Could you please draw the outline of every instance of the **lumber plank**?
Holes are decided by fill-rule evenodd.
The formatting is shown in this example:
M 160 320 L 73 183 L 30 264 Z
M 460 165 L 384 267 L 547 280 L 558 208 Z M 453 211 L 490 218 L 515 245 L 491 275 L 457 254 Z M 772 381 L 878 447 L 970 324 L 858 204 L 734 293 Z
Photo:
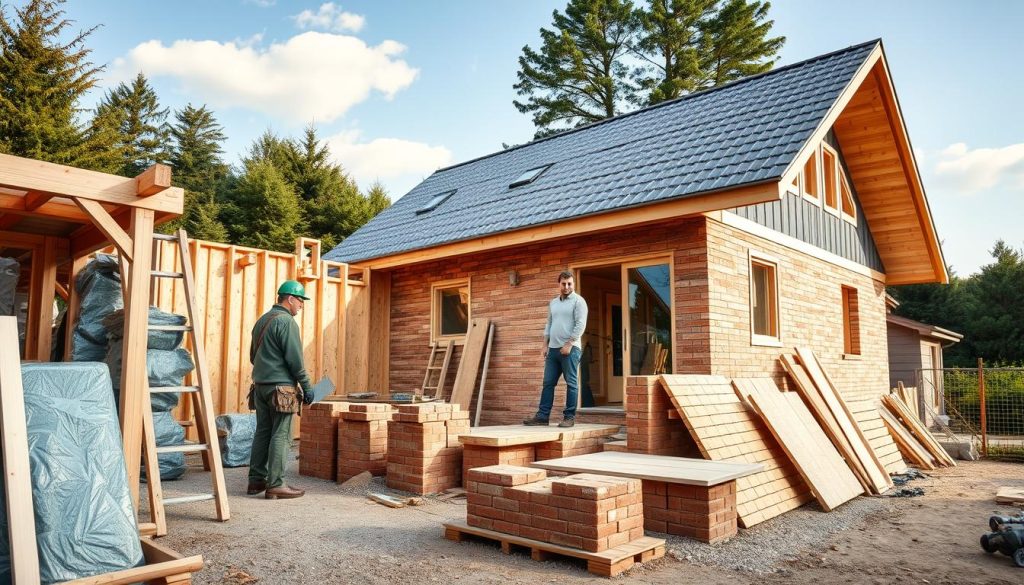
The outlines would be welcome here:
M 562 439 L 571 440 L 577 438 L 609 436 L 618 432 L 620 427 L 616 425 L 589 423 L 580 423 L 571 428 L 562 429 L 556 426 L 539 426 L 507 425 L 476 427 L 472 428 L 469 433 L 458 436 L 460 441 L 464 445 L 474 445 L 496 447 L 550 442 Z
M 956 466 L 956 462 L 952 458 L 925 427 L 909 408 L 898 396 L 890 394 L 883 397 L 883 401 L 897 417 L 901 419 L 909 431 L 917 438 L 920 443 L 933 457 L 940 466 Z
M 473 427 L 479 426 L 486 383 L 490 361 L 491 354 L 493 347 L 493 343 L 495 328 L 495 324 L 491 323 L 489 326 L 488 333 L 479 389 L 473 421 Z
M 83 578 L 65 582 L 60 585 L 126 585 L 143 582 L 148 582 L 168 577 L 194 573 L 202 569 L 204 565 L 203 557 L 199 555 L 183 557 L 177 553 L 155 543 L 148 538 L 139 539 L 147 562 L 145 566 L 122 570 Z
M 890 432 L 882 419 L 878 409 L 881 404 L 880 400 L 873 398 L 848 402 L 853 413 L 855 421 L 861 428 L 871 447 L 875 452 L 886 471 L 890 474 L 901 474 L 907 472 L 907 466 Z
M 800 506 L 813 498 L 809 487 L 759 417 L 744 405 L 728 380 L 721 376 L 691 375 L 662 375 L 660 381 L 683 420 L 685 426 L 705 459 L 711 460 L 764 464 L 763 471 L 737 479 L 737 513 L 740 526 L 747 528 Z M 703 416 L 696 420 L 692 415 L 695 410 L 703 415 L 716 414 L 731 414 L 738 422 L 726 425 L 730 432 L 724 433 L 719 429 L 714 416 Z
M 574 473 L 591 473 L 621 477 L 633 478 L 688 485 L 710 487 L 762 471 L 764 466 L 759 464 L 713 461 L 680 457 L 651 455 L 636 453 L 608 451 L 534 462 L 529 465 L 537 468 Z
M 146 197 L 154 195 L 163 191 L 171 187 L 171 166 L 157 163 L 152 165 L 136 177 L 136 188 L 137 196 L 142 197 Z
M 40 579 L 32 489 L 25 407 L 19 357 L 16 351 L 0 351 L 0 436 L 2 440 L 2 456 L 4 468 L 5 503 L 7 512 L 8 540 L 10 548 L 11 574 L 14 583 L 38 583 Z M 19 342 L 16 316 L 2 316 L 0 320 L 0 346 L 7 348 L 17 348 Z
M 94 224 L 114 245 L 120 255 L 130 262 L 132 258 L 133 248 L 132 239 L 99 202 L 74 196 L 73 200 L 79 208 L 89 216 Z
M 486 318 L 475 318 L 471 320 L 463 348 L 449 403 L 458 404 L 462 410 L 468 410 L 470 405 L 480 370 L 480 364 L 487 338 L 490 320 Z
M 998 503 L 1009 504 L 1024 503 L 1024 489 L 1004 486 L 998 488 L 995 500 Z
M 903 425 L 896 417 L 883 406 L 880 406 L 879 409 L 882 419 L 890 430 L 895 441 L 900 448 L 910 460 L 927 470 L 937 469 L 931 456 L 917 440 Z
M 797 347 L 796 350 L 801 363 L 805 368 L 850 444 L 855 455 L 867 473 L 873 492 L 880 494 L 892 487 L 891 480 L 869 446 L 860 429 L 853 421 L 852 417 L 844 401 L 812 351 L 805 347 Z
M 734 379 L 733 383 L 739 393 L 748 398 L 771 432 L 797 468 L 824 510 L 829 511 L 865 492 L 857 477 L 843 459 L 798 395 L 780 392 L 773 380 L 766 378 L 753 379 Z

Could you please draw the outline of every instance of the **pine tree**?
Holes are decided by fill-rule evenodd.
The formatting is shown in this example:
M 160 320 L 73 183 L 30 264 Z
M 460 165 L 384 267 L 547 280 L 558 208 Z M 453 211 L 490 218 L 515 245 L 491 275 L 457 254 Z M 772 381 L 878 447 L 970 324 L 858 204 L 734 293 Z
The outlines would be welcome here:
M 222 213 L 228 220 L 227 225 L 232 243 L 279 251 L 293 250 L 296 237 L 303 235 L 300 205 L 293 187 L 287 183 L 283 175 L 273 164 L 266 160 L 256 160 L 245 165 L 244 171 L 231 190 L 231 200 Z
M 371 219 L 382 211 L 390 206 L 392 202 L 383 185 L 379 182 L 375 182 L 368 191 L 366 197 L 368 202 L 369 212 L 369 216 L 367 220 Z
M 640 24 L 640 38 L 636 46 L 636 54 L 643 64 L 635 70 L 633 77 L 641 92 L 636 95 L 642 106 L 672 99 L 699 89 L 703 77 L 701 73 L 701 55 L 703 47 L 701 32 L 703 25 L 713 14 L 718 0 L 649 0 L 647 10 L 639 9 L 637 17 Z
M 537 129 L 536 138 L 615 116 L 625 101 L 632 99 L 628 68 L 625 60 L 638 25 L 630 0 L 570 0 L 564 14 L 553 11 L 553 30 L 540 29 L 542 44 L 539 51 L 525 45 L 519 63 L 518 81 L 514 86 L 518 95 L 526 97 L 525 101 L 513 101 L 519 112 L 530 114 Z
M 97 84 L 97 75 L 102 69 L 89 62 L 90 49 L 86 48 L 85 41 L 97 28 L 91 27 L 64 40 L 65 34 L 73 22 L 65 18 L 61 0 L 32 0 L 16 10 L 13 18 L 0 8 L 0 134 L 0 151 L 16 155 L 65 164 L 80 164 L 78 158 L 86 138 L 76 120 L 80 98 Z
M 702 31 L 701 69 L 703 77 L 700 87 L 713 87 L 752 75 L 769 71 L 773 66 L 778 52 L 785 42 L 785 37 L 768 37 L 774 22 L 767 19 L 770 1 L 726 0 L 713 16 L 703 22 Z
M 121 83 L 105 95 L 97 109 L 97 115 L 121 115 L 120 138 L 120 145 L 122 149 L 122 163 L 119 172 L 122 176 L 134 177 L 155 163 L 165 163 L 168 159 L 169 128 L 166 122 L 168 109 L 160 107 L 158 97 L 143 74 L 139 73 L 131 84 Z
M 209 110 L 204 106 L 196 108 L 189 104 L 183 109 L 175 112 L 175 122 L 171 125 L 169 132 L 172 142 L 169 155 L 169 161 L 173 169 L 173 183 L 185 189 L 185 208 L 181 218 L 161 226 L 162 231 L 171 232 L 183 226 L 192 237 L 223 242 L 227 236 L 227 231 L 218 219 L 220 207 L 216 201 L 216 194 L 230 169 L 221 158 L 223 150 L 221 145 L 226 138 L 220 125 Z

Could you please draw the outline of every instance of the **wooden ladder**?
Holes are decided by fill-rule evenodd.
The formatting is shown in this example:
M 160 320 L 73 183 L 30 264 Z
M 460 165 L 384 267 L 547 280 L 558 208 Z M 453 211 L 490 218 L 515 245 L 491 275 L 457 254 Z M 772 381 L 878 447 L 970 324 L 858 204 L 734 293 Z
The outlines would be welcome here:
M 202 331 L 197 317 L 194 279 L 185 230 L 179 229 L 176 235 L 153 234 L 156 245 L 160 240 L 170 242 L 177 246 L 181 272 L 151 270 L 152 277 L 183 280 L 188 321 L 186 325 L 148 325 L 148 331 L 184 331 L 190 340 L 197 385 L 172 387 L 150 388 L 146 383 L 147 395 L 143 403 L 144 460 L 151 516 L 158 536 L 167 534 L 165 505 L 211 500 L 215 501 L 217 521 L 225 521 L 231 518 L 218 438 L 215 427 L 213 404 Z M 154 393 L 178 393 L 190 396 L 199 443 L 157 447 L 156 442 L 150 397 Z M 211 472 L 212 492 L 169 498 L 163 498 L 157 455 L 167 453 L 196 453 L 201 453 L 204 469 Z
M 442 346 L 441 342 L 436 341 L 431 344 L 431 348 L 422 388 L 422 395 L 426 397 L 429 389 L 433 391 L 432 398 L 441 398 L 443 393 L 443 388 L 453 351 L 454 343 L 449 341 L 443 345 L 444 349 L 442 365 L 438 365 L 436 360 L 441 354 L 440 350 Z M 435 384 L 430 383 L 433 372 L 437 372 L 437 380 Z

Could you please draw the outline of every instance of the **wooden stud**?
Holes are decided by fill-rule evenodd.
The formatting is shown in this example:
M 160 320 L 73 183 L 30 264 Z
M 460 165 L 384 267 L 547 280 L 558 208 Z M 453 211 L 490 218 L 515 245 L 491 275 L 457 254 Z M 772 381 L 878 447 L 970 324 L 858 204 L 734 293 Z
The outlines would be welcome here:
M 78 321 L 81 305 L 81 297 L 78 292 L 76 284 L 77 278 L 80 272 L 89 262 L 89 258 L 85 256 L 73 258 L 69 279 L 69 296 L 66 322 L 67 324 L 65 331 L 65 348 L 64 361 L 71 361 L 71 356 L 73 349 L 74 328 Z
M 2 351 L 0 355 L 0 435 L 4 468 L 5 503 L 7 514 L 8 541 L 10 546 L 11 574 L 14 583 L 25 584 L 39 583 L 40 579 L 32 489 L 25 407 L 20 364 L 17 353 L 13 351 Z M 0 344 L 9 348 L 18 346 L 18 329 L 16 317 L 2 316 L 0 320 Z
M 45 239 L 39 260 L 33 259 L 33 274 L 39 272 L 38 288 L 39 301 L 38 307 L 41 312 L 39 316 L 38 331 L 35 337 L 36 345 L 35 354 L 37 359 L 41 361 L 50 361 L 53 329 L 53 305 L 57 271 L 56 244 L 56 238 L 47 236 Z
M 140 174 L 136 178 L 136 192 L 139 197 L 146 197 L 154 195 L 163 191 L 171 187 L 171 167 L 163 164 L 154 164 Z

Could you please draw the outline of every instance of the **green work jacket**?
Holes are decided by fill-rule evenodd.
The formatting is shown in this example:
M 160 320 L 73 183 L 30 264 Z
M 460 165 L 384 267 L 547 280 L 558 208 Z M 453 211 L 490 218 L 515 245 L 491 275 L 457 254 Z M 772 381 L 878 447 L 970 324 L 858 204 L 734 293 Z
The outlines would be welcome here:
M 293 385 L 297 383 L 305 390 L 310 389 L 312 385 L 304 366 L 302 345 L 298 325 L 288 310 L 281 305 L 274 305 L 270 310 L 259 318 L 253 327 L 250 351 L 250 360 L 253 365 L 253 382 L 259 384 L 276 384 Z M 269 319 L 273 319 L 266 328 L 261 345 L 257 350 L 257 345 L 261 331 Z

